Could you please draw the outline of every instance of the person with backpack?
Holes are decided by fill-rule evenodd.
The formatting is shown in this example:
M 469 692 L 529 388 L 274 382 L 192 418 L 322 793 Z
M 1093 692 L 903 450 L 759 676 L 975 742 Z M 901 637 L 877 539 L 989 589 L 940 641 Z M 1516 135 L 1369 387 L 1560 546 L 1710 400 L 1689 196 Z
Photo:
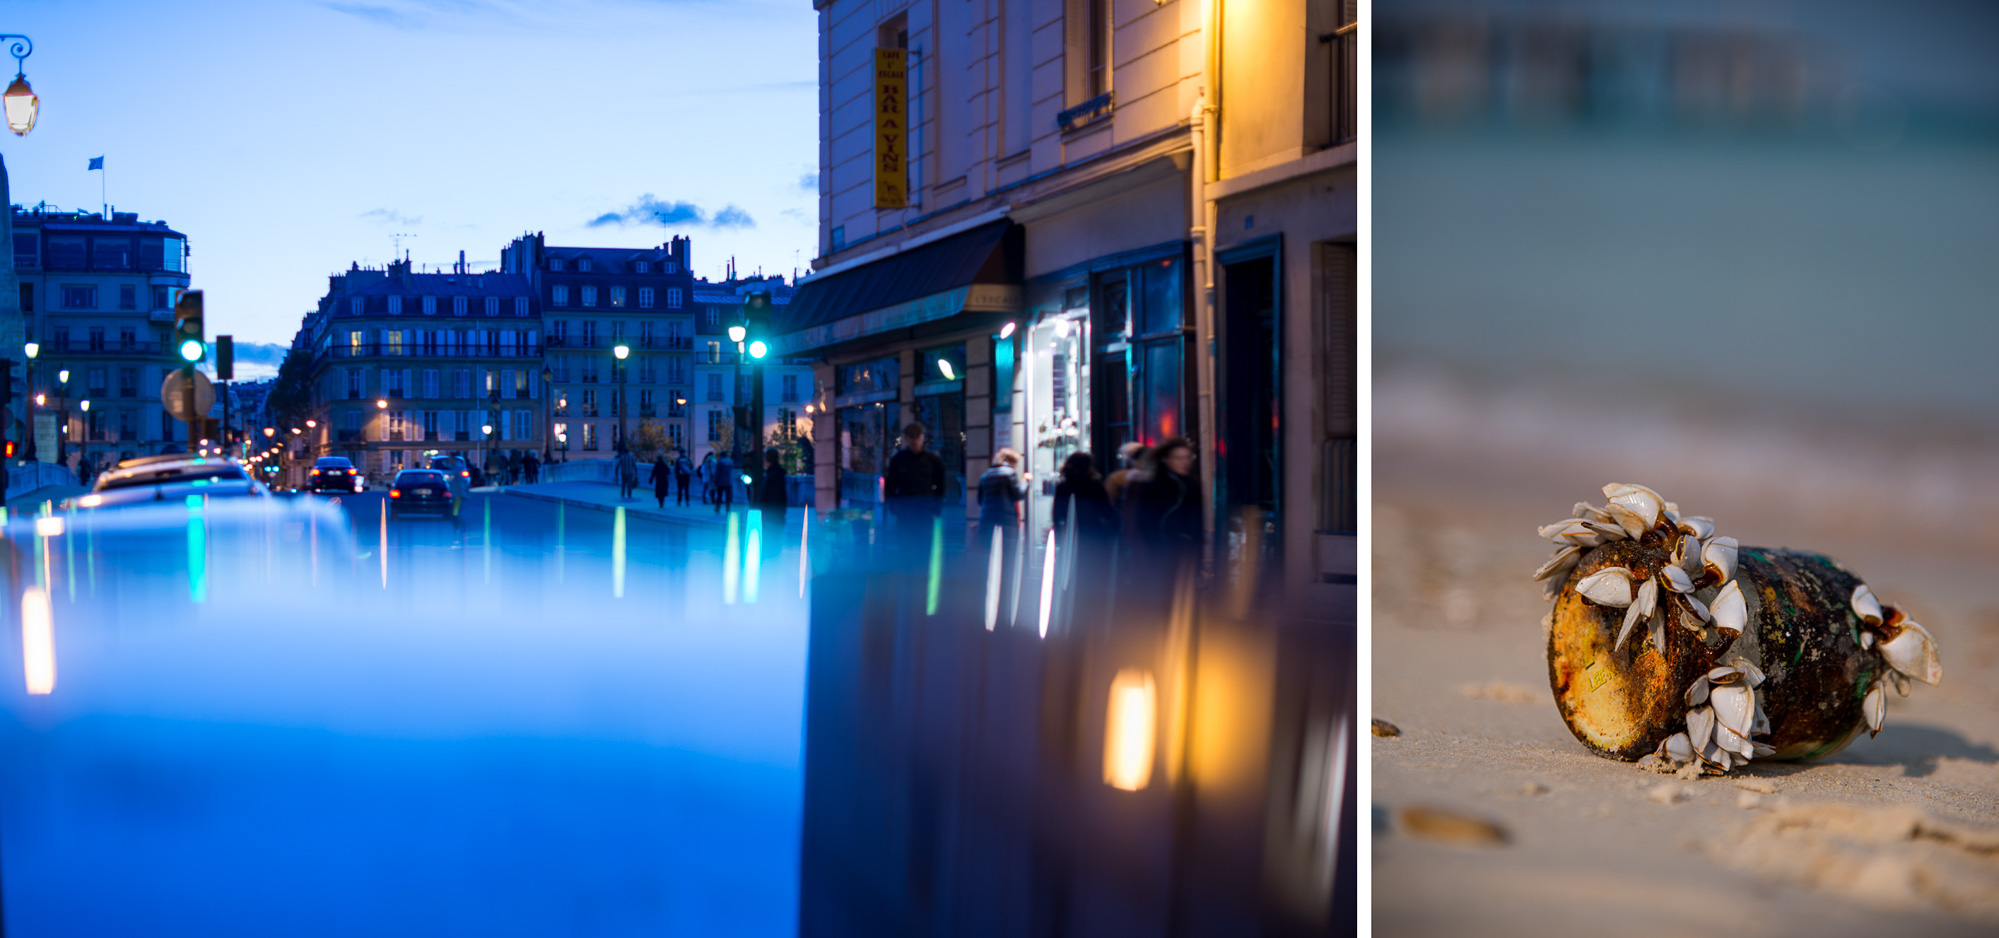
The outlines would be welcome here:
M 689 505 L 689 487 L 692 481 L 693 467 L 685 452 L 678 455 L 674 463 L 674 469 L 677 485 L 677 505 L 684 506 Z

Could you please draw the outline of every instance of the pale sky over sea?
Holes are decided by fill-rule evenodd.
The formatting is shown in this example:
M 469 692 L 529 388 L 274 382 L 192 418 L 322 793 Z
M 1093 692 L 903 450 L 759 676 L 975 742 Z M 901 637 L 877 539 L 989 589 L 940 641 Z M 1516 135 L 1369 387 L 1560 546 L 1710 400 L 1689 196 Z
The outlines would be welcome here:
M 0 7 L 0 31 L 29 34 L 36 44 L 25 70 L 43 105 L 33 133 L 0 140 L 16 204 L 99 210 L 101 174 L 85 169 L 90 158 L 105 155 L 109 201 L 117 210 L 168 223 L 191 239 L 193 285 L 205 289 L 210 333 L 234 333 L 240 342 L 286 343 L 336 270 L 388 261 L 398 236 L 418 266 L 449 267 L 463 250 L 476 271 L 496 265 L 501 247 L 523 232 L 545 231 L 551 243 L 640 247 L 690 235 L 697 275 L 718 278 L 733 254 L 740 270 L 790 273 L 814 255 L 816 223 L 816 20 L 809 4 L 792 0 L 359 0 L 350 3 L 295 0 L 15 0 Z

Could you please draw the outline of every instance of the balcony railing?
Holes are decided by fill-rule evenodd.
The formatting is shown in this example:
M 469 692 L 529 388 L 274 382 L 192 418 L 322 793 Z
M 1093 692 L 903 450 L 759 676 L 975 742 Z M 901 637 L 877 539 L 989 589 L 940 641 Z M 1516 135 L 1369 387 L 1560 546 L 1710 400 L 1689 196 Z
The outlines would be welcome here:
M 1320 37 L 1327 43 L 1330 56 L 1328 102 L 1331 109 L 1331 144 L 1338 144 L 1354 140 L 1357 135 L 1357 23 L 1347 23 L 1332 33 Z
M 543 350 L 541 346 L 532 344 L 470 346 L 472 345 L 394 345 L 387 343 L 365 343 L 358 345 L 347 344 L 332 346 L 331 351 L 333 358 L 385 357 L 464 358 L 506 358 L 539 357 Z

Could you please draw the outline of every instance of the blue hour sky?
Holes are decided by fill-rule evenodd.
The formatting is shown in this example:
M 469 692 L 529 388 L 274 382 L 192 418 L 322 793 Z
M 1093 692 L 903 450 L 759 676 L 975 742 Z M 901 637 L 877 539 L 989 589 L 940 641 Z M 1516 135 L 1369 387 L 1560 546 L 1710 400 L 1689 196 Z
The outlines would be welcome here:
M 356 0 L 347 3 L 304 0 L 14 0 L 0 7 L 0 31 L 29 34 L 36 44 L 25 70 L 43 104 L 37 128 L 24 139 L 0 134 L 15 204 L 98 210 L 100 174 L 86 169 L 89 158 L 105 155 L 109 202 L 118 210 L 165 221 L 190 237 L 194 286 L 206 289 L 211 333 L 234 333 L 240 342 L 286 343 L 334 271 L 389 260 L 398 236 L 417 265 L 449 266 L 463 249 L 476 270 L 496 265 L 502 245 L 525 231 L 545 231 L 551 243 L 640 247 L 690 235 L 697 275 L 718 278 L 732 254 L 740 269 L 791 272 L 814 254 L 816 222 L 816 21 L 802 0 Z

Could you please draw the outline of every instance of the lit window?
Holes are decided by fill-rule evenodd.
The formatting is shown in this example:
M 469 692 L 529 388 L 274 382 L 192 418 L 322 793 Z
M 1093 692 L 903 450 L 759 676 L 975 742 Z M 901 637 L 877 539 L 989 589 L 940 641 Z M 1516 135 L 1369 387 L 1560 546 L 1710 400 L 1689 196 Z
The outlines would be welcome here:
M 625 306 L 626 298 L 626 289 L 621 286 L 614 286 L 609 289 L 610 299 L 610 306 L 620 308 Z

